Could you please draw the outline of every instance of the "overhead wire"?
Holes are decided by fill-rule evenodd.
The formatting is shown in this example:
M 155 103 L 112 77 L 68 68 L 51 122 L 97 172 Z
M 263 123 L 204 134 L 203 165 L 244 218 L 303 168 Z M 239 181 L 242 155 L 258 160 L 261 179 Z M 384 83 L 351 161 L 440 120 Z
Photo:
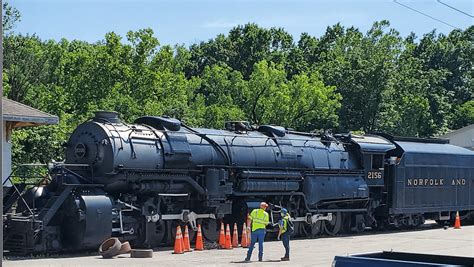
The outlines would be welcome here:
M 458 12 L 468 16 L 472 18 L 474 18 L 474 16 L 457 8 L 441 1 L 442 0 L 436 0 L 440 3 Z
M 406 5 L 401 3 L 396 0 L 393 0 L 395 3 L 401 6 L 411 10 L 422 15 L 427 17 L 431 19 L 439 22 L 443 24 L 451 27 L 455 29 L 459 29 L 459 27 L 457 27 L 446 22 L 436 18 L 432 16 L 418 10 Z

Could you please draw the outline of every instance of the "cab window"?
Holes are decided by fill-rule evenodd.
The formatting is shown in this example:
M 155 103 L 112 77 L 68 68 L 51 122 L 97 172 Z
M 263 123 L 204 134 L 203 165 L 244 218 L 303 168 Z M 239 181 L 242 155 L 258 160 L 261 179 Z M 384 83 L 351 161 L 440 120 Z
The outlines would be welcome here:
M 372 155 L 372 169 L 378 169 L 383 168 L 383 155 Z

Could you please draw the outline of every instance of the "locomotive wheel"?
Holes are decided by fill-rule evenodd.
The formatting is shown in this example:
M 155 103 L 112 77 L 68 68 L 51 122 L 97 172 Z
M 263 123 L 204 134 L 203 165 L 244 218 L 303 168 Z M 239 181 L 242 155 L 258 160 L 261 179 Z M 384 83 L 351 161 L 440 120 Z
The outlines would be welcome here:
M 322 227 L 322 222 L 320 221 L 315 222 L 317 223 L 311 224 L 311 237 L 316 238 L 314 237 L 318 237 L 321 233 Z
M 217 242 L 219 234 L 219 232 L 218 225 L 215 219 L 204 219 L 200 222 L 201 224 L 201 226 L 202 234 L 207 241 L 212 242 Z
M 312 237 L 312 225 L 305 222 L 300 222 L 300 236 L 303 237 L 307 238 L 308 237 Z
M 337 213 L 333 213 L 331 221 L 325 221 L 323 225 L 324 225 L 324 230 L 328 235 L 333 236 L 337 235 L 340 231 L 342 227 L 342 213 L 340 212 L 335 212 Z
M 347 234 L 351 232 L 352 221 L 352 217 L 351 213 L 342 213 L 342 224 L 341 228 L 340 233 Z M 355 221 L 355 218 L 354 219 Z
M 356 222 L 355 229 L 357 233 L 363 233 L 361 232 L 365 231 L 365 226 L 366 228 L 365 221 L 363 220 L 357 220 Z
M 152 248 L 160 245 L 167 242 L 167 234 L 169 227 L 169 222 L 161 220 L 155 223 L 145 223 L 143 226 L 143 233 L 140 234 L 140 239 L 131 241 L 132 247 L 148 248 Z M 174 235 L 170 241 L 174 240 Z
M 295 223 L 295 230 L 294 235 L 298 235 L 301 237 L 305 237 L 314 238 L 319 236 L 320 235 L 323 228 L 323 224 L 320 220 L 314 224 L 308 224 L 304 222 L 299 222 Z
M 167 231 L 166 224 L 163 220 L 160 220 L 160 221 L 156 223 L 155 234 L 156 232 L 156 241 L 157 239 L 159 243 L 165 242 L 166 232 Z
M 388 220 L 384 219 L 383 220 L 379 220 L 377 221 L 377 225 L 376 229 L 380 231 L 389 231 L 394 229 L 394 227 L 390 224 Z
M 301 233 L 300 229 L 300 225 L 303 223 L 299 222 L 294 222 L 294 230 L 290 237 L 293 238 L 301 236 L 300 231 Z
M 414 215 L 413 218 L 414 225 L 415 227 L 419 227 L 419 226 L 424 224 L 425 222 L 425 220 L 423 216 L 421 215 Z
M 264 240 L 265 238 L 265 241 L 270 240 L 276 240 L 278 236 L 278 230 L 274 231 L 269 231 L 267 230 Z

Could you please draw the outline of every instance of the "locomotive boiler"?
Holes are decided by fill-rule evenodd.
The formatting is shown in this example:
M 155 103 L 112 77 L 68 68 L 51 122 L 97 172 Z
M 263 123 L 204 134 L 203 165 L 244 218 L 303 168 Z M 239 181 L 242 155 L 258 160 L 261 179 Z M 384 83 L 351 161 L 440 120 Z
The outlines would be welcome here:
M 324 133 L 318 134 L 299 132 L 272 125 L 253 126 L 243 121 L 227 122 L 222 130 L 191 128 L 175 118 L 147 116 L 139 118 L 130 124 L 121 121 L 117 112 L 97 111 L 95 117 L 76 128 L 65 145 L 65 162 L 53 164 L 50 169 L 52 179 L 38 183 L 16 183 L 5 198 L 5 248 L 15 253 L 53 252 L 96 248 L 104 239 L 113 236 L 129 241 L 136 247 L 154 247 L 173 242 L 176 226 L 188 224 L 194 230 L 201 223 L 204 237 L 210 242 L 217 241 L 220 222 L 243 224 L 249 211 L 262 201 L 288 209 L 295 224 L 295 235 L 314 237 L 322 234 L 335 235 L 342 232 L 363 231 L 368 227 L 377 228 L 418 226 L 427 218 L 436 219 L 441 223 L 450 219 L 453 212 L 459 210 L 467 217 L 474 208 L 473 200 L 468 196 L 474 192 L 472 169 L 474 153 L 448 144 L 442 140 L 412 139 L 399 139 L 384 134 L 360 136 Z

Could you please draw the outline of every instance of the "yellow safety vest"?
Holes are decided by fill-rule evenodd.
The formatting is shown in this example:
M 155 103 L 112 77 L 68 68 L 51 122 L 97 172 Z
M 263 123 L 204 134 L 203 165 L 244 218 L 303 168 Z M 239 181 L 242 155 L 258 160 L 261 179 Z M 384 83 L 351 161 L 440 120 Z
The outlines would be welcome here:
M 265 226 L 269 224 L 269 216 L 267 212 L 265 210 L 261 209 L 256 209 L 251 212 L 250 217 L 252 221 L 252 231 L 254 231 L 260 229 L 264 229 L 267 227 Z
M 284 234 L 283 233 L 287 232 L 288 228 L 288 223 L 290 219 L 290 217 L 287 213 L 281 220 L 279 225 L 280 229 L 280 234 Z

